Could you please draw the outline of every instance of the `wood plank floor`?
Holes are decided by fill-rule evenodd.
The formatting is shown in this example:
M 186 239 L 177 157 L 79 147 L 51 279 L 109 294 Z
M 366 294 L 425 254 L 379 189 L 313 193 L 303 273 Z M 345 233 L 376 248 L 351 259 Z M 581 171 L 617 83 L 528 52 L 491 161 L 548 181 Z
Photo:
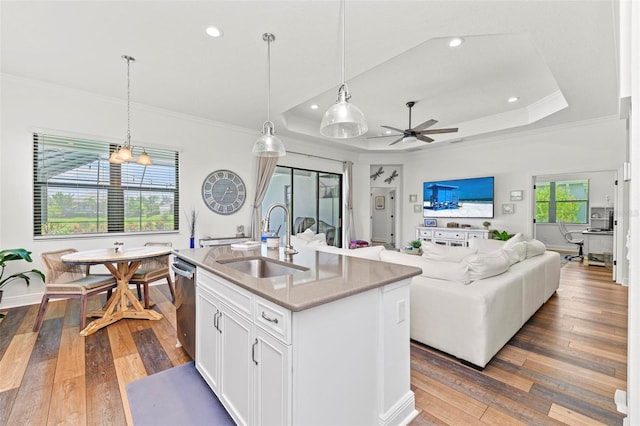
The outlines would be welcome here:
M 560 289 L 481 372 L 464 365 L 447 355 L 415 342 L 411 342 L 411 375 L 419 414 L 413 425 L 505 425 L 520 424 L 621 425 L 623 416 L 616 412 L 613 400 L 614 390 L 626 388 L 627 288 L 611 283 L 611 269 L 583 266 L 576 261 L 562 268 Z M 51 303 L 39 334 L 31 332 L 37 311 L 37 305 L 10 309 L 0 325 L 0 425 L 101 424 L 118 425 L 131 424 L 125 387 L 130 381 L 191 361 L 182 349 L 175 347 L 175 313 L 166 285 L 152 287 L 151 297 L 156 303 L 155 309 L 165 316 L 161 321 L 123 320 L 85 338 L 79 335 L 79 306 L 77 301 L 60 301 Z M 104 301 L 97 297 L 90 301 L 90 308 L 98 306 Z

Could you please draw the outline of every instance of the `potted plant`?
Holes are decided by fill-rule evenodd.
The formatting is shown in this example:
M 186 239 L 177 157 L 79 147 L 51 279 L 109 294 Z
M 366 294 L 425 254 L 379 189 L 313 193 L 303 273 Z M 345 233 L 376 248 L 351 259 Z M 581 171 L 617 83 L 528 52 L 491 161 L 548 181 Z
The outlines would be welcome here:
M 490 222 L 486 221 L 481 224 L 486 228 L 484 229 L 487 229 L 488 230 L 491 224 Z
M 409 251 L 414 252 L 416 253 L 414 254 L 421 254 L 421 245 L 422 245 L 420 240 L 414 240 L 410 242 L 407 248 Z
M 32 263 L 31 252 L 21 248 L 16 249 L 0 250 L 0 300 L 1 302 L 3 292 L 2 287 L 11 281 L 17 279 L 23 279 L 28 287 L 30 283 L 30 276 L 27 274 L 34 273 L 41 277 L 44 282 L 45 279 L 44 273 L 36 269 L 33 269 L 29 271 L 17 272 L 5 278 L 3 278 L 4 273 L 7 262 L 17 260 L 24 260 Z
M 505 241 L 511 238 L 511 237 L 516 234 L 510 234 L 506 232 L 508 231 L 502 231 L 494 230 L 492 234 L 494 239 Z

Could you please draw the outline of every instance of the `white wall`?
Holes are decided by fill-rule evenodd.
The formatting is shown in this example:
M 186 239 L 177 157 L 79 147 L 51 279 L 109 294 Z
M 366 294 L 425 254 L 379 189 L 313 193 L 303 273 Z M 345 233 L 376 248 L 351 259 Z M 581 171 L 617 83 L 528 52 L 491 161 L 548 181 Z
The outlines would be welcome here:
M 421 194 L 423 181 L 489 176 L 495 176 L 495 217 L 490 220 L 492 229 L 507 230 L 511 233 L 522 232 L 531 238 L 533 214 L 530 209 L 532 193 L 530 186 L 532 176 L 598 170 L 615 170 L 624 162 L 626 133 L 624 121 L 612 118 L 568 126 L 479 141 L 469 141 L 427 150 L 407 156 L 404 165 L 403 190 L 405 194 Z M 409 204 L 403 202 L 401 241 L 415 239 L 415 226 L 421 221 L 421 215 L 413 212 Z M 524 189 L 524 199 L 515 203 L 515 214 L 506 215 L 501 214 L 501 203 L 510 203 L 510 190 Z M 483 219 L 463 220 L 480 229 Z M 451 219 L 458 222 L 463 222 L 457 219 Z
M 7 268 L 5 275 L 34 267 L 42 269 L 39 253 L 73 246 L 79 250 L 111 246 L 116 239 L 113 235 L 88 238 L 33 240 L 32 133 L 36 130 L 71 136 L 83 136 L 100 140 L 122 142 L 126 132 L 126 105 L 125 101 L 2 74 L 0 152 L 0 248 L 22 247 L 33 251 L 34 263 L 12 262 Z M 198 212 L 195 238 L 234 236 L 238 225 L 244 225 L 248 234 L 256 178 L 255 174 L 256 160 L 250 151 L 260 129 L 241 129 L 206 120 L 148 107 L 132 103 L 131 123 L 132 145 L 177 149 L 180 153 L 180 174 L 181 228 L 179 233 L 116 237 L 130 246 L 141 245 L 147 241 L 171 241 L 174 248 L 188 247 L 189 236 L 184 221 L 186 211 L 194 207 Z M 239 174 L 245 182 L 249 195 L 244 205 L 235 215 L 223 216 L 211 212 L 202 201 L 201 186 L 207 174 L 218 169 L 229 169 Z M 43 284 L 35 280 L 28 289 L 21 281 L 6 286 L 1 307 L 40 302 Z M 321 155 L 342 160 L 353 160 L 355 156 L 338 150 L 312 146 L 284 138 L 287 149 L 308 154 Z M 304 168 L 319 163 L 306 156 L 293 154 L 283 158 L 283 164 Z M 328 162 L 332 165 L 321 169 L 342 171 L 341 162 Z

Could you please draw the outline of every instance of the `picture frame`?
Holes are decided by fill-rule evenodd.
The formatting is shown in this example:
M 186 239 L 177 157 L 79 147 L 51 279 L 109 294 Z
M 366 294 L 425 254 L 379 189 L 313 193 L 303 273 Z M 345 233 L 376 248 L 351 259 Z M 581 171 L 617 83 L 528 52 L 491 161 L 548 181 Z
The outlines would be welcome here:
M 510 200 L 513 201 L 522 201 L 523 197 L 523 191 L 521 190 L 512 190 L 510 193 Z
M 409 197 L 409 202 L 412 203 L 416 203 L 417 201 L 417 194 L 410 194 Z
M 437 225 L 437 219 L 424 219 L 424 226 L 429 227 L 436 227 Z
M 413 207 L 414 214 L 415 213 L 421 213 L 422 211 L 422 205 L 418 204 L 414 204 Z
M 504 203 L 506 204 L 502 204 L 502 213 L 505 214 L 513 214 L 515 211 L 515 204 L 511 203 Z
M 376 210 L 381 210 L 385 209 L 385 196 L 375 196 L 374 199 L 374 205 Z

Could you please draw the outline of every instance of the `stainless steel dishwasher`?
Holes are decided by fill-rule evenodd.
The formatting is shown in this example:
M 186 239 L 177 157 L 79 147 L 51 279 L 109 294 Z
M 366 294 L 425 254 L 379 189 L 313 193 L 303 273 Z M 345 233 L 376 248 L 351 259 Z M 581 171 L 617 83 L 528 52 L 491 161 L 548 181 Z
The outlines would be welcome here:
M 171 266 L 176 276 L 175 285 L 176 289 L 176 314 L 177 336 L 179 342 L 190 357 L 195 361 L 195 328 L 196 324 L 195 319 L 196 300 L 195 289 L 195 279 L 196 267 L 193 265 L 179 258 L 175 258 Z

